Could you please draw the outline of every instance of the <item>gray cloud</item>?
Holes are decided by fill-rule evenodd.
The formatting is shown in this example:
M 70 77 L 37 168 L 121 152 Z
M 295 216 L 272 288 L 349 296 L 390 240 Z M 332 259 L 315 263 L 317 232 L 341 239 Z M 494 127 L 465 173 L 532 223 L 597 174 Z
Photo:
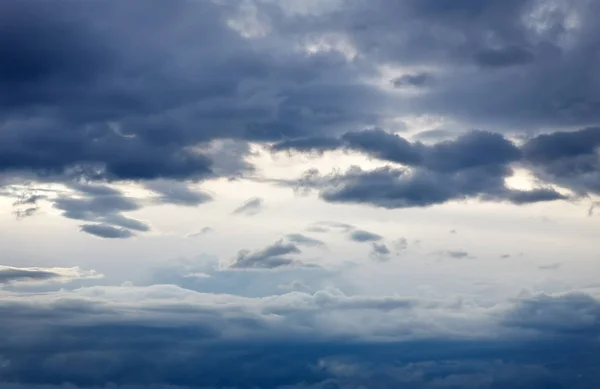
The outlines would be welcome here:
M 0 10 L 5 19 L 19 22 L 3 23 L 1 35 L 14 37 L 0 41 L 0 53 L 5 60 L 0 69 L 2 120 L 0 135 L 0 170 L 7 174 L 52 182 L 84 178 L 91 180 L 199 180 L 220 177 L 238 177 L 253 169 L 244 159 L 251 153 L 247 141 L 270 144 L 276 150 L 323 151 L 341 147 L 430 172 L 452 174 L 467 169 L 497 167 L 522 162 L 519 148 L 498 134 L 478 131 L 429 147 L 380 130 L 360 130 L 383 127 L 394 117 L 427 115 L 447 118 L 470 128 L 532 133 L 538 129 L 595 126 L 600 120 L 598 105 L 600 96 L 594 82 L 598 60 L 593 49 L 598 42 L 598 26 L 592 16 L 599 10 L 595 1 L 558 2 L 546 9 L 543 1 L 489 1 L 482 5 L 467 0 L 456 4 L 409 1 L 394 3 L 387 0 L 320 6 L 318 12 L 289 11 L 290 6 L 258 1 L 246 6 L 205 1 L 156 6 L 139 1 L 126 5 L 115 2 L 42 5 L 32 0 L 8 0 Z M 543 182 L 560 184 L 579 192 L 597 193 L 598 158 L 587 152 L 563 162 L 545 159 L 524 159 Z M 428 87 L 416 94 L 384 90 L 367 81 L 380 76 L 381 65 L 407 67 L 412 70 L 394 79 L 396 84 Z M 558 194 L 546 189 L 534 193 L 500 196 L 516 203 L 560 199 Z M 300 49 L 313 39 L 327 41 L 331 49 L 309 54 Z M 267 32 L 256 35 L 241 30 L 255 16 Z M 187 194 L 172 199 L 186 204 L 198 203 L 207 197 Z M 151 28 L 139 22 L 140 18 L 154 21 Z M 342 46 L 357 54 L 348 57 Z M 533 142 L 524 151 L 537 150 Z M 202 37 L 192 43 L 190 36 Z
M 124 216 L 122 212 L 138 210 L 141 206 L 138 200 L 124 196 L 120 191 L 107 186 L 84 184 L 73 184 L 71 188 L 76 190 L 79 197 L 74 197 L 64 194 L 53 200 L 53 206 L 63 212 L 63 216 L 72 219 L 98 223 L 81 226 L 81 230 L 99 237 L 116 238 L 126 238 L 134 236 L 133 231 L 145 232 L 150 230 L 149 225 L 142 221 Z
M 196 232 L 193 232 L 185 235 L 185 237 L 190 238 L 198 237 L 209 233 L 214 231 L 213 230 L 212 228 L 207 226 L 208 227 L 204 227 L 200 230 Z
M 256 298 L 200 293 L 166 285 L 148 287 L 99 287 L 35 295 L 13 295 L 0 301 L 0 339 L 2 358 L 2 383 L 16 388 L 57 389 L 66 381 L 74 388 L 101 388 L 110 385 L 120 389 L 164 387 L 181 388 L 351 388 L 369 387 L 379 389 L 401 385 L 417 389 L 442 387 L 491 389 L 516 387 L 531 388 L 593 388 L 600 383 L 595 373 L 600 363 L 596 339 L 599 301 L 588 295 L 539 296 L 507 302 L 491 309 L 478 306 L 458 310 L 450 304 L 398 297 L 348 296 L 334 290 L 322 290 L 312 294 L 298 292 L 266 298 Z M 341 312 L 353 316 L 349 321 L 335 320 Z M 242 376 L 230 374 L 232 369 L 245 372 Z M 414 333 L 415 324 L 422 330 Z
M 253 216 L 261 212 L 264 206 L 264 203 L 262 199 L 257 197 L 255 197 L 248 200 L 243 204 L 239 207 L 234 210 L 232 214 L 242 215 Z
M 332 230 L 347 232 L 354 230 L 355 226 L 345 223 L 330 221 L 321 221 L 311 224 L 307 229 L 308 231 L 317 232 L 328 232 Z
M 527 163 L 531 156 L 531 147 L 525 146 L 523 151 L 501 135 L 482 131 L 470 131 L 453 140 L 444 141 L 431 145 L 410 142 L 400 136 L 376 129 L 344 134 L 343 139 L 349 148 L 367 153 L 380 159 L 409 166 L 411 169 L 384 167 L 367 173 L 358 167 L 353 167 L 345 173 L 336 173 L 323 177 L 315 170 L 308 171 L 293 185 L 298 190 L 321 189 L 321 196 L 328 201 L 371 203 L 382 207 L 395 208 L 423 206 L 444 203 L 448 201 L 469 198 L 477 198 L 490 201 L 507 201 L 518 204 L 568 199 L 568 197 L 549 187 L 540 187 L 527 191 L 511 189 L 505 186 L 505 179 L 512 174 L 512 165 L 519 162 Z
M 128 239 L 136 235 L 130 231 L 124 228 L 119 228 L 115 227 L 105 224 L 86 224 L 80 226 L 81 231 L 88 233 L 97 237 L 109 239 Z
M 311 247 L 322 247 L 326 246 L 325 242 L 302 234 L 296 233 L 293 234 L 289 234 L 285 237 L 290 241 L 299 245 L 303 245 Z
M 456 251 L 455 251 L 449 250 L 451 251 L 445 251 L 443 254 L 451 258 L 457 259 L 461 259 L 470 258 L 472 257 L 468 252 L 460 250 Z
M 407 74 L 403 75 L 392 80 L 393 86 L 399 88 L 408 86 L 417 87 L 422 87 L 427 85 L 433 82 L 433 77 L 429 73 L 421 72 L 423 73 Z
M 386 244 L 373 242 L 371 251 L 370 256 L 375 259 L 382 261 L 384 261 L 388 260 L 391 253 L 389 249 Z
M 382 239 L 382 236 L 379 235 L 368 231 L 362 230 L 357 230 L 350 232 L 349 237 L 352 240 L 356 242 L 369 242 L 378 241 Z
M 27 283 L 65 282 L 71 281 L 76 279 L 93 278 L 98 278 L 102 276 L 94 271 L 83 271 L 77 267 L 73 268 L 45 268 L 33 267 L 25 268 L 0 266 L 0 284 Z
M 178 182 L 158 181 L 154 181 L 146 184 L 146 188 L 160 195 L 157 202 L 185 206 L 195 206 L 212 201 L 212 197 L 208 194 L 190 189 L 187 185 Z
M 402 237 L 394 241 L 393 244 L 394 248 L 398 251 L 403 251 L 407 249 L 408 247 L 408 242 L 406 238 Z
M 386 208 L 423 207 L 447 202 L 453 200 L 461 200 L 469 198 L 478 198 L 494 201 L 507 201 L 516 204 L 565 199 L 567 197 L 552 189 L 542 188 L 525 191 L 506 188 L 504 179 L 510 174 L 510 170 L 504 166 L 492 166 L 473 168 L 450 173 L 443 173 L 426 170 L 409 171 L 405 169 L 386 167 L 364 172 L 360 167 L 354 166 L 344 173 L 334 173 L 330 175 L 322 176 L 316 171 L 295 182 L 288 184 L 308 189 L 318 189 L 321 198 L 329 202 L 364 203 Z
M 301 250 L 294 244 L 290 243 L 285 243 L 281 240 L 261 250 L 253 252 L 246 250 L 241 250 L 237 255 L 230 267 L 233 268 L 254 268 L 271 269 L 281 267 L 290 266 L 301 262 L 289 257 L 289 255 L 300 254 Z
M 561 267 L 561 263 L 551 263 L 553 264 L 541 265 L 537 267 L 541 270 L 556 270 L 560 268 Z
M 0 268 L 0 284 L 7 283 L 14 281 L 46 280 L 59 277 L 57 273 L 41 270 L 22 269 L 16 268 Z

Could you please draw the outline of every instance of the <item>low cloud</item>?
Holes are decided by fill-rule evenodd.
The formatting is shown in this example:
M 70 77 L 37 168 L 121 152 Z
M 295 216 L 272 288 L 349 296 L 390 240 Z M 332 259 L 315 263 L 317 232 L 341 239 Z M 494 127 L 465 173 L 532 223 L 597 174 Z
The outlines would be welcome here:
M 441 387 L 461 388 L 544 387 L 595 388 L 600 382 L 596 372 L 599 366 L 597 339 L 600 301 L 588 295 L 536 296 L 503 302 L 493 306 L 465 305 L 458 308 L 455 303 L 393 296 L 349 296 L 335 289 L 320 290 L 312 294 L 295 291 L 284 295 L 257 298 L 201 293 L 167 285 L 145 287 L 89 287 L 76 290 L 31 295 L 10 294 L 0 299 L 0 342 L 2 346 L 2 387 L 59 389 L 64 381 L 74 388 L 101 388 L 136 389 L 144 387 L 195 388 L 261 387 L 266 389 L 287 388 L 385 388 L 406 386 L 418 389 Z M 245 373 L 231 375 L 232 370 Z

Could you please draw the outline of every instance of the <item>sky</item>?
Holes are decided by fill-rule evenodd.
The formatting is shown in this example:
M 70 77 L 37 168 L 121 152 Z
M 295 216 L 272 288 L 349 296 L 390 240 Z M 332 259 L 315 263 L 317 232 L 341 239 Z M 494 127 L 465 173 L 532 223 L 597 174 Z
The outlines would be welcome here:
M 600 388 L 600 250 L 597 243 L 600 214 L 600 59 L 600 0 L 4 0 L 0 2 L 0 388 L 5 389 L 591 389 Z

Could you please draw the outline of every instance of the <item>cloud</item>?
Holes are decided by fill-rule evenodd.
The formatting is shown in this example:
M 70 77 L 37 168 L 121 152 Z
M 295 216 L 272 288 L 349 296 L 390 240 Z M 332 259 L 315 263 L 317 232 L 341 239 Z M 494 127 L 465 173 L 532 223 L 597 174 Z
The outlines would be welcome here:
M 472 257 L 469 253 L 465 251 L 460 250 L 458 251 L 447 251 L 443 252 L 443 254 L 451 258 L 458 259 L 472 258 Z
M 422 87 L 427 85 L 433 81 L 433 77 L 429 73 L 423 72 L 422 73 L 408 74 L 403 75 L 392 80 L 393 87 L 400 88 L 409 86 L 416 87 Z
M 281 240 L 261 250 L 253 252 L 246 250 L 241 250 L 237 255 L 230 267 L 231 268 L 246 269 L 250 268 L 269 269 L 294 265 L 301 262 L 289 257 L 290 254 L 300 254 L 301 250 L 294 244 L 290 243 L 285 243 Z
M 1 14 L 16 23 L 3 23 L 1 34 L 15 39 L 0 42 L 0 53 L 5 60 L 0 70 L 3 116 L 0 134 L 0 170 L 8 175 L 48 182 L 72 182 L 75 178 L 98 182 L 149 181 L 182 181 L 178 191 L 161 199 L 191 206 L 208 200 L 208 195 L 184 190 L 188 183 L 221 177 L 241 177 L 254 169 L 246 159 L 253 153 L 248 142 L 259 143 L 274 150 L 325 151 L 339 148 L 415 168 L 422 175 L 454 176 L 469 169 L 506 171 L 520 163 L 534 170 L 543 187 L 531 193 L 513 192 L 498 196 L 483 192 L 476 195 L 521 204 L 566 198 L 546 185 L 555 184 L 583 193 L 598 193 L 598 165 L 593 130 L 600 120 L 597 107 L 598 91 L 592 85 L 598 60 L 592 52 L 599 28 L 591 17 L 599 7 L 593 2 L 580 1 L 568 7 L 561 3 L 548 11 L 536 0 L 500 2 L 495 0 L 479 6 L 465 0 L 456 7 L 411 1 L 393 4 L 386 0 L 315 6 L 313 12 L 289 11 L 289 5 L 256 2 L 245 5 L 203 1 L 156 7 L 142 2 L 127 5 L 111 0 L 101 5 L 84 2 L 75 5 L 39 6 L 38 2 L 9 0 L 2 4 Z M 392 118 L 439 117 L 467 128 L 483 128 L 489 131 L 471 131 L 453 139 L 425 145 L 386 131 Z M 548 147 L 550 141 L 532 140 L 522 149 L 499 133 L 528 134 L 546 127 L 550 136 L 571 138 L 564 150 L 571 149 L 575 137 L 589 137 L 588 151 L 564 160 L 540 158 L 539 147 Z M 410 69 L 391 77 L 398 89 L 390 91 L 371 81 L 382 77 L 380 69 Z M 572 134 L 552 131 L 565 127 L 586 129 Z M 428 87 L 415 94 L 403 90 L 405 86 Z M 152 28 L 139 23 L 140 15 L 154 22 Z M 19 212 L 20 216 L 35 213 L 34 206 Z M 445 200 L 421 202 L 435 204 L 457 198 L 446 196 Z M 475 195 L 461 191 L 458 198 L 471 198 Z M 58 51 L 71 53 L 68 58 L 57 57 Z M 251 23 L 262 32 L 247 32 Z M 546 82 L 560 79 L 560 86 Z M 203 37 L 190 43 L 189 36 Z
M 53 200 L 54 208 L 61 210 L 63 216 L 72 219 L 98 223 L 96 224 L 87 224 L 81 227 L 82 231 L 101 237 L 114 238 L 127 238 L 135 235 L 132 231 L 145 232 L 150 230 L 150 226 L 142 221 L 124 216 L 121 212 L 135 211 L 142 207 L 137 199 L 126 197 L 118 190 L 107 186 L 84 184 L 72 184 L 72 189 L 76 190 L 77 198 L 70 194 L 63 194 Z
M 322 247 L 326 246 L 325 242 L 302 234 L 296 233 L 294 234 L 288 234 L 286 237 L 287 239 L 296 244 L 311 247 Z
M 192 238 L 197 237 L 213 232 L 213 230 L 212 228 L 207 226 L 208 227 L 204 227 L 200 230 L 199 231 L 190 233 L 185 235 L 186 238 Z
M 0 284 L 33 284 L 57 282 L 67 282 L 78 279 L 93 278 L 99 278 L 103 276 L 93 271 L 84 271 L 77 267 L 71 268 L 47 268 L 31 267 L 27 268 L 0 266 Z
M 499 49 L 485 49 L 477 53 L 475 57 L 477 64 L 483 67 L 497 68 L 522 65 L 532 62 L 535 59 L 533 54 L 525 48 L 513 46 L 514 47 L 506 47 Z
M 391 253 L 389 249 L 386 244 L 373 242 L 372 245 L 372 249 L 370 255 L 371 257 L 381 261 L 386 261 L 388 260 Z
M 347 232 L 354 230 L 355 226 L 346 223 L 331 221 L 321 221 L 312 224 L 306 228 L 307 230 L 313 232 L 328 232 L 332 230 Z
M 298 181 L 288 183 L 287 185 L 300 186 L 306 189 L 318 189 L 322 199 L 334 203 L 363 203 L 391 209 L 395 208 L 424 207 L 456 200 L 462 200 L 471 198 L 498 201 L 506 201 L 518 204 L 564 199 L 567 197 L 552 189 L 542 188 L 526 191 L 510 189 L 505 186 L 505 179 L 511 171 L 504 166 L 492 166 L 473 168 L 450 173 L 443 173 L 424 170 L 410 171 L 402 168 L 382 167 L 367 172 L 354 165 L 344 173 L 334 173 L 322 176 L 317 172 L 313 172 Z
M 490 308 L 468 305 L 458 309 L 452 304 L 400 297 L 348 296 L 334 289 L 322 290 L 312 294 L 297 292 L 265 298 L 257 298 L 201 293 L 166 285 L 145 287 L 89 287 L 76 290 L 31 295 L 9 294 L 0 299 L 0 343 L 2 347 L 2 384 L 8 387 L 58 389 L 65 381 L 75 388 L 102 388 L 109 385 L 119 389 L 138 389 L 144 387 L 202 388 L 259 387 L 267 389 L 284 388 L 387 388 L 401 385 L 418 389 L 442 387 L 471 388 L 524 387 L 569 387 L 594 388 L 598 383 L 597 332 L 598 301 L 588 295 L 537 296 L 509 301 Z M 243 373 L 231 375 L 231 369 Z
M 279 285 L 279 288 L 286 291 L 311 293 L 310 292 L 312 291 L 310 287 L 304 283 L 300 281 L 293 281 L 292 283 Z
M 195 206 L 212 201 L 212 196 L 203 192 L 191 190 L 187 185 L 178 182 L 158 181 L 152 181 L 154 182 L 149 182 L 144 186 L 159 195 L 158 202 L 161 203 L 171 204 L 185 206 Z
M 399 251 L 403 251 L 407 249 L 408 247 L 408 242 L 406 238 L 402 237 L 400 238 L 399 238 L 393 242 L 393 247 L 394 245 L 395 250 Z
M 264 206 L 264 202 L 262 198 L 255 197 L 248 200 L 242 205 L 234 210 L 232 214 L 242 215 L 253 216 L 260 213 Z
M 130 231 L 124 228 L 117 228 L 109 225 L 103 224 L 86 224 L 80 226 L 81 231 L 88 233 L 97 237 L 109 239 L 128 239 L 136 235 Z
M 383 237 L 377 234 L 368 231 L 362 230 L 357 230 L 350 232 L 350 236 L 349 234 L 350 239 L 356 242 L 369 242 L 378 241 L 382 239 Z
M 595 194 L 600 194 L 600 186 L 598 182 L 600 162 L 598 151 L 600 144 L 600 128 L 593 127 L 571 132 L 556 132 L 549 134 L 543 134 L 533 138 L 526 142 L 523 147 L 526 163 L 540 180 L 553 183 L 570 189 L 580 194 L 586 195 L 590 193 Z
M 376 129 L 346 133 L 343 137 L 347 147 L 387 161 L 401 164 L 411 168 L 385 167 L 366 172 L 356 165 L 344 173 L 335 172 L 324 177 L 316 170 L 307 171 L 298 181 L 288 183 L 298 190 L 321 189 L 321 197 L 330 202 L 343 202 L 368 203 L 389 208 L 417 207 L 439 204 L 454 200 L 474 198 L 490 201 L 507 201 L 519 205 L 537 202 L 563 200 L 569 198 L 550 187 L 542 186 L 525 191 L 507 188 L 504 180 L 513 174 L 512 165 L 524 160 L 522 150 L 501 135 L 482 131 L 470 131 L 454 139 L 427 145 L 418 142 L 412 143 L 397 135 Z

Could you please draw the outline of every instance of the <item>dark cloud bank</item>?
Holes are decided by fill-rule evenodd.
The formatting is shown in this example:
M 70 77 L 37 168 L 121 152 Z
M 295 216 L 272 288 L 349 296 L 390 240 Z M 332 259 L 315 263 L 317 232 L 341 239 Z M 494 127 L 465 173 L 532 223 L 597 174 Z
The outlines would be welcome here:
M 440 302 L 391 297 L 347 296 L 336 290 L 324 290 L 313 294 L 297 293 L 254 299 L 236 296 L 204 294 L 172 286 L 146 287 L 97 287 L 32 296 L 4 295 L 0 302 L 0 380 L 3 388 L 37 389 L 94 388 L 388 388 L 471 388 L 592 389 L 598 386 L 600 302 L 588 295 L 538 296 L 521 299 L 493 308 L 460 306 Z

